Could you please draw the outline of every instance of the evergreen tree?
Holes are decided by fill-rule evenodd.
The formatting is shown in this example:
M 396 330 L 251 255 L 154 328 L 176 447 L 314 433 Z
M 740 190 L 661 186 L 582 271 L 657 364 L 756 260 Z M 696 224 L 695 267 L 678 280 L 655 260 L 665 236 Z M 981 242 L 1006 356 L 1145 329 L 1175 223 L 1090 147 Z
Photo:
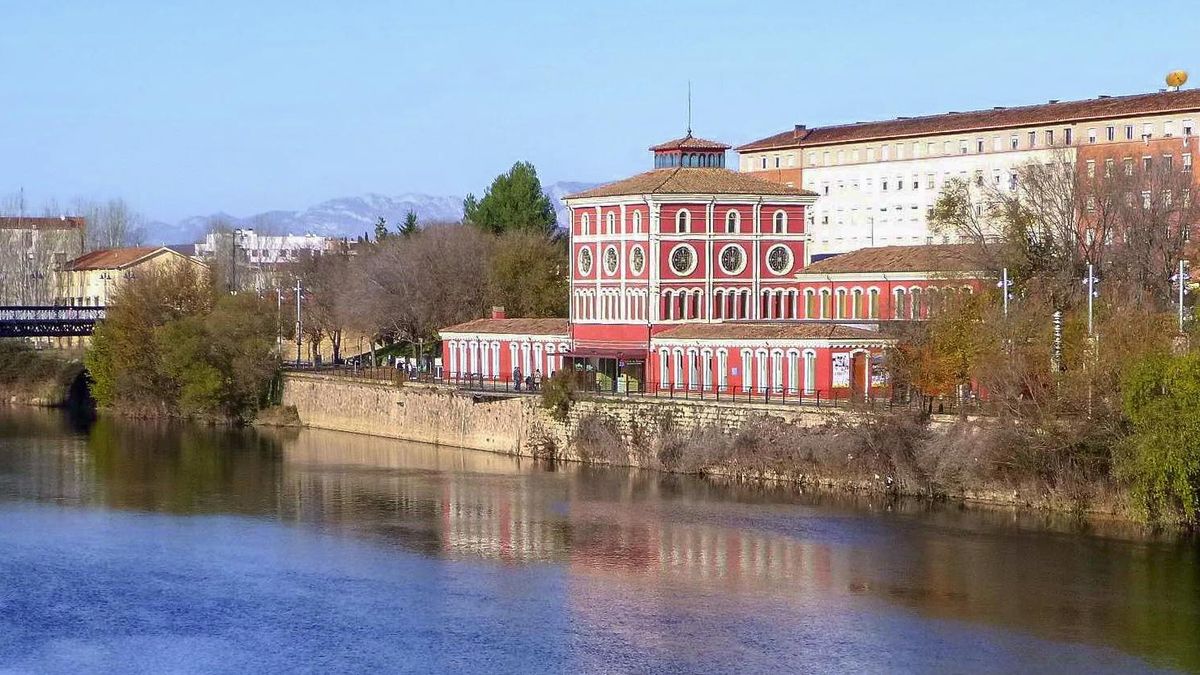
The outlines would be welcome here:
M 376 241 L 382 241 L 388 237 L 389 233 L 387 227 L 386 219 L 384 217 L 380 216 L 375 226 L 375 237 Z
M 418 231 L 418 218 L 414 211 L 409 210 L 406 215 L 403 223 L 399 229 L 399 233 L 403 236 L 406 237 L 410 236 Z
M 489 232 L 498 233 L 509 231 L 527 231 L 546 234 L 552 233 L 557 225 L 556 214 L 549 198 L 543 191 L 534 166 L 527 162 L 518 162 L 506 173 L 497 176 L 482 198 L 478 200 L 470 193 L 464 201 L 465 220 Z

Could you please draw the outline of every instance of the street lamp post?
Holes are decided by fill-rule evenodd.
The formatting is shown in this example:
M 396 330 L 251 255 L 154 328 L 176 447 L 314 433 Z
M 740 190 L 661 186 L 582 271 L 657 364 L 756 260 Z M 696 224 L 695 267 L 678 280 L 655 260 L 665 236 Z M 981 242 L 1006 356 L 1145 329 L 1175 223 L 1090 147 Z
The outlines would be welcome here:
M 282 362 L 282 288 L 276 288 L 277 296 L 277 356 Z
M 1170 278 L 1176 284 L 1177 294 L 1178 330 L 1181 335 L 1184 331 L 1184 298 L 1186 291 L 1186 286 L 1189 275 L 1187 268 L 1187 261 L 1181 258 L 1178 263 L 1178 273 Z
M 1088 297 L 1087 302 L 1087 315 L 1088 337 L 1094 336 L 1094 299 L 1098 294 L 1095 288 L 1095 284 L 1100 280 L 1094 276 L 1094 265 L 1090 262 L 1088 265 L 1087 275 L 1082 283 L 1087 287 L 1087 293 Z
M 302 292 L 302 285 L 299 279 L 297 279 L 295 288 L 296 296 L 296 366 L 299 367 L 301 362 L 302 332 L 301 298 Z
M 237 293 L 238 289 L 237 280 L 237 270 L 238 262 L 237 257 L 238 241 L 243 231 L 239 228 L 234 230 L 231 241 L 231 272 L 230 293 Z
M 1012 282 L 1009 278 L 1008 270 L 1006 267 L 1002 269 L 1002 276 L 1001 281 L 996 284 L 1001 289 L 1002 293 L 1003 314 L 1007 320 L 1010 295 L 1010 287 L 1012 286 Z

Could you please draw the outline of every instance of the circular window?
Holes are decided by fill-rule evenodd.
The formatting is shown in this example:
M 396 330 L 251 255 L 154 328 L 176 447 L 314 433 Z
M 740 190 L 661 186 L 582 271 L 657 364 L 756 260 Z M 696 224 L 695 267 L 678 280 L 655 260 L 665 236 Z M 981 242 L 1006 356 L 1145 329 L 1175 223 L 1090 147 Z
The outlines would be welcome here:
M 771 272 L 777 275 L 785 274 L 791 270 L 793 263 L 793 259 L 792 252 L 785 245 L 777 245 L 768 250 L 767 263 Z
M 641 274 L 644 268 L 645 260 L 645 254 L 643 249 L 639 246 L 633 248 L 630 253 L 629 267 L 632 274 L 637 275 Z
M 611 276 L 617 274 L 619 263 L 619 255 L 615 246 L 609 246 L 604 253 L 604 267 L 607 274 Z
M 746 257 L 742 247 L 732 244 L 723 248 L 720 254 L 720 264 L 723 271 L 728 274 L 737 274 L 743 271 L 746 263 Z
M 578 268 L 580 273 L 585 276 L 589 275 L 592 269 L 593 261 L 592 255 L 590 249 L 586 248 L 581 248 L 578 257 Z
M 685 276 L 691 273 L 695 268 L 697 263 L 695 251 L 689 245 L 679 245 L 672 250 L 670 257 L 670 262 L 673 272 L 679 276 Z

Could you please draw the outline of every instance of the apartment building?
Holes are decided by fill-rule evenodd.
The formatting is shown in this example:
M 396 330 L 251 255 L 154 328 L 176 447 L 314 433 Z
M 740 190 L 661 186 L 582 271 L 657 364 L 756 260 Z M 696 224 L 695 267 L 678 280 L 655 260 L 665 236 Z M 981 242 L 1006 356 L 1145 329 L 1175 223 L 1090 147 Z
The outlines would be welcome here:
M 1004 189 L 1015 189 L 1017 167 L 1028 162 L 1069 161 L 1080 171 L 1095 170 L 1086 160 L 1145 163 L 1145 157 L 1191 173 L 1200 113 L 1200 90 L 1183 90 L 1028 105 L 810 128 L 804 125 L 738 147 L 740 172 L 818 193 L 819 197 L 808 213 L 809 255 L 818 257 L 868 247 L 933 243 L 946 241 L 930 231 L 928 216 L 944 185 L 958 177 L 981 186 L 989 183 Z

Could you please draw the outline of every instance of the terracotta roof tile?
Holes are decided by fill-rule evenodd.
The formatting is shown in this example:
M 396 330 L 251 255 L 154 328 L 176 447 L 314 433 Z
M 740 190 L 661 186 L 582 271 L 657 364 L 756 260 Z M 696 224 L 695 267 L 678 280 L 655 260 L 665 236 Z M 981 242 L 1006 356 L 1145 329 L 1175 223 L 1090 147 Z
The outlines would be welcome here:
M 66 263 L 65 269 L 73 271 L 116 269 L 127 266 L 160 250 L 169 250 L 164 247 L 129 247 L 127 248 L 103 249 L 89 252 Z
M 806 339 L 821 340 L 829 339 L 840 340 L 854 339 L 875 340 L 884 340 L 889 339 L 877 331 L 839 324 L 811 322 L 753 322 L 698 323 L 680 325 L 663 331 L 654 335 L 654 339 L 726 339 L 767 340 L 771 339 L 788 340 Z
M 567 196 L 566 199 L 646 194 L 704 194 L 816 196 L 814 192 L 786 186 L 786 185 L 721 168 L 696 168 L 677 167 L 656 169 L 621 180 Z
M 700 150 L 726 150 L 730 148 L 730 145 L 719 142 L 693 137 L 690 133 L 683 137 L 675 139 L 650 147 L 650 151 L 683 150 L 687 150 L 691 149 Z
M 0 229 L 26 229 L 49 230 L 73 230 L 84 229 L 86 222 L 84 218 L 75 216 L 51 217 L 32 217 L 0 216 Z
M 561 318 L 511 318 L 503 319 L 481 318 L 441 329 L 441 333 L 470 333 L 543 335 L 567 337 L 569 333 L 568 320 Z
M 959 132 L 980 131 L 1005 128 L 1184 111 L 1200 111 L 1200 89 L 1185 90 L 1100 98 L 1052 103 L 951 113 L 804 129 L 800 127 L 739 146 L 737 152 L 811 146 Z
M 800 274 L 884 273 L 891 272 L 972 272 L 981 270 L 973 254 L 973 247 L 968 244 L 933 244 L 929 245 L 893 246 L 866 248 L 829 257 L 813 263 L 801 270 Z

